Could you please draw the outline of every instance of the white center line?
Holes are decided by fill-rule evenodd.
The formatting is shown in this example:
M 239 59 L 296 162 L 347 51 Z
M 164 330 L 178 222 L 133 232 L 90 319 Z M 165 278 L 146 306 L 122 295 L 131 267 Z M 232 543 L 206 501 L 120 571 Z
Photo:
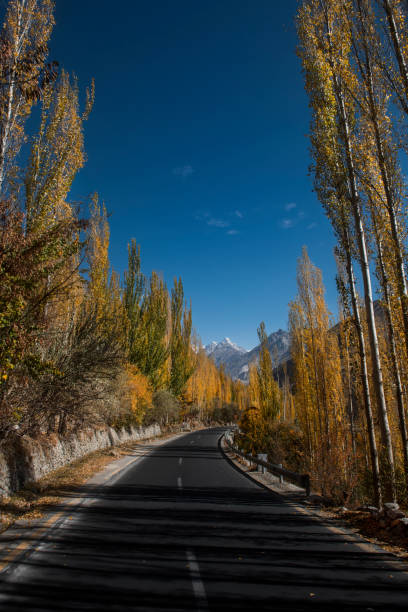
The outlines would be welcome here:
M 177 485 L 180 490 L 183 488 L 182 485 L 182 481 L 181 477 L 178 477 L 177 480 Z
M 181 456 L 178 461 L 178 464 L 181 465 L 182 465 L 183 458 Z
M 192 582 L 193 589 L 197 604 L 197 608 L 196 608 L 199 612 L 203 612 L 208 610 L 208 603 L 205 588 L 201 578 L 199 566 L 197 559 L 192 549 L 187 549 L 186 554 Z

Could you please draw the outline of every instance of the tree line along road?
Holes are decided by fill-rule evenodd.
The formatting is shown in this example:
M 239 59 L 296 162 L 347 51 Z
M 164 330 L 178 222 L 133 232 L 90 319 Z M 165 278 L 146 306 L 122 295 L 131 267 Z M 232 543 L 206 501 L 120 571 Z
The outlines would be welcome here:
M 224 429 L 214 428 L 184 435 L 152 449 L 104 485 L 96 477 L 80 490 L 84 503 L 63 510 L 62 518 L 24 553 L 0 573 L 0 607 L 2 611 L 79 611 L 86 610 L 207 611 L 243 610 L 298 611 L 406 611 L 408 604 L 408 567 L 387 552 L 367 543 L 352 532 L 337 528 L 333 519 L 321 519 L 301 509 L 293 499 L 283 497 L 261 487 L 233 467 L 224 457 L 218 443 Z

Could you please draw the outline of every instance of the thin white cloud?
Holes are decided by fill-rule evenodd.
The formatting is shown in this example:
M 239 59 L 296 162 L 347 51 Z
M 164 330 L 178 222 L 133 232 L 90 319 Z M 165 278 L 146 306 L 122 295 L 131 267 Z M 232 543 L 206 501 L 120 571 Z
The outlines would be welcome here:
M 295 214 L 281 219 L 279 222 L 280 227 L 283 229 L 289 229 L 299 224 L 307 215 L 301 210 L 295 211 L 296 204 L 292 203 L 293 204 L 289 204 L 285 207 L 287 210 L 290 205 L 289 213 L 292 209 Z
M 197 210 L 194 215 L 195 220 L 205 224 L 206 225 L 213 228 L 222 229 L 226 230 L 226 235 L 236 235 L 240 233 L 237 229 L 231 227 L 231 223 L 228 219 L 213 216 L 208 210 Z
M 206 220 L 207 225 L 219 228 L 224 228 L 229 227 L 230 223 L 227 220 L 211 217 Z
M 195 171 L 193 167 L 188 164 L 183 166 L 174 168 L 172 172 L 173 172 L 174 175 L 179 176 L 182 178 L 187 178 L 187 177 L 192 175 Z
M 283 229 L 288 229 L 294 226 L 294 221 L 291 219 L 285 218 L 280 221 L 280 224 Z
M 285 205 L 285 210 L 289 212 L 290 211 L 297 207 L 296 203 L 292 202 L 289 203 Z
M 235 210 L 234 212 L 236 216 L 237 217 L 241 219 L 243 218 L 243 213 L 239 210 Z
M 317 227 L 317 223 L 315 222 L 313 222 L 309 224 L 306 228 L 308 230 L 315 229 L 313 228 Z

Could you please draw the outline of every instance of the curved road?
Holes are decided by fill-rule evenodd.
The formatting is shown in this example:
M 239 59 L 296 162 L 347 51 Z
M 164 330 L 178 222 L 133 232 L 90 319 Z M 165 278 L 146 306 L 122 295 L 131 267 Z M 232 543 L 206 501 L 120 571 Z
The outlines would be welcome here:
M 110 486 L 88 485 L 83 489 L 84 503 L 74 508 L 43 537 L 41 545 L 0 574 L 0 607 L 2 611 L 81 611 L 86 610 L 207 611 L 243 610 L 298 611 L 406 611 L 408 606 L 408 576 L 401 563 L 384 551 L 364 543 L 354 534 L 337 529 L 334 523 L 324 522 L 301 509 L 296 503 L 263 489 L 231 466 L 219 449 L 219 439 L 224 429 L 219 428 L 186 434 L 158 447 L 126 469 Z

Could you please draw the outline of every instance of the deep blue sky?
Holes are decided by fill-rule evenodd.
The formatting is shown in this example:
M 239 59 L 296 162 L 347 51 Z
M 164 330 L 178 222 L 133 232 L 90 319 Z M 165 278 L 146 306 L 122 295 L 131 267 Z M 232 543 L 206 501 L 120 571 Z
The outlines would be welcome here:
M 96 84 L 96 103 L 85 130 L 88 161 L 75 182 L 72 198 L 82 198 L 97 190 L 111 213 L 111 262 L 120 273 L 126 267 L 126 243 L 134 236 L 141 245 L 143 271 L 160 270 L 170 286 L 175 275 L 181 275 L 187 296 L 192 298 L 194 324 L 204 343 L 227 336 L 248 349 L 257 344 L 256 327 L 264 319 L 269 333 L 287 325 L 287 304 L 296 295 L 296 261 L 305 243 L 312 259 L 323 271 L 329 306 L 336 312 L 332 232 L 312 191 L 307 138 L 309 114 L 299 62 L 295 54 L 296 38 L 293 22 L 297 1 L 245 0 L 121 0 L 56 0 L 56 26 L 51 44 L 51 56 L 69 71 L 75 72 L 83 89 L 94 76 Z

